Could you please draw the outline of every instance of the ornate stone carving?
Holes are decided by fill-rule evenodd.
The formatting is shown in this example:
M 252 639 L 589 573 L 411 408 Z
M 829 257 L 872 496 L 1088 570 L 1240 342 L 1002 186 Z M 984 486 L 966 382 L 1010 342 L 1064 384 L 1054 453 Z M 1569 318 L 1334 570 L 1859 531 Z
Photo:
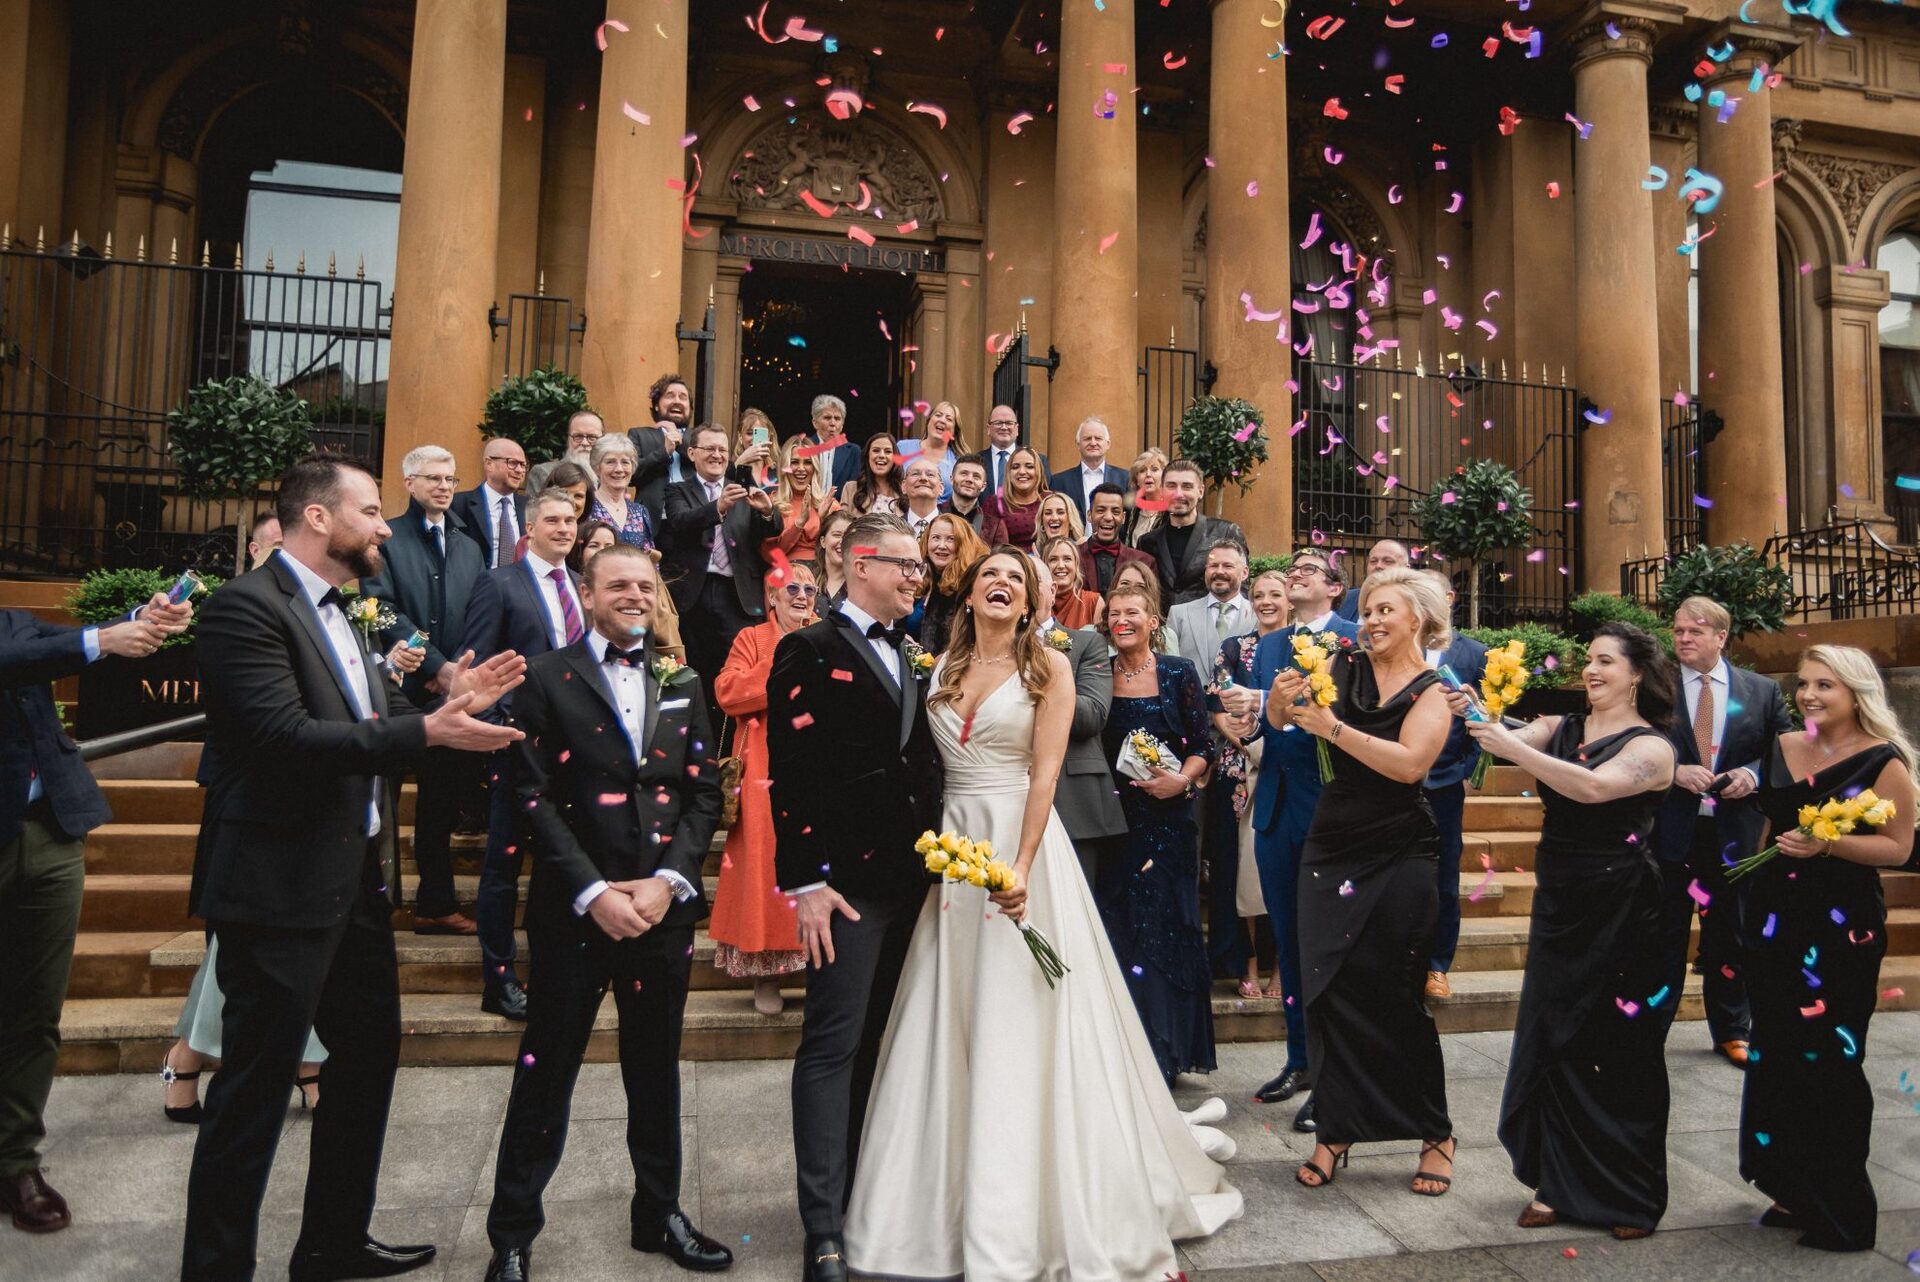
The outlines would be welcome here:
M 925 225 L 945 216 L 938 179 L 898 134 L 869 114 L 841 123 L 820 113 L 779 120 L 752 140 L 731 172 L 728 190 L 743 208 L 783 210 L 807 208 L 803 191 L 824 204 L 854 207 L 868 205 L 851 216 L 863 216 L 876 207 L 888 222 L 916 220 Z
M 1792 118 L 1779 118 L 1772 122 L 1773 167 L 1776 172 L 1785 170 L 1796 157 L 1803 135 L 1804 121 Z
M 1380 252 L 1386 238 L 1384 229 L 1372 206 L 1344 185 L 1306 190 L 1305 198 L 1319 205 L 1355 241 L 1353 248 L 1360 253 L 1373 254 Z
M 1867 207 L 1880 190 L 1907 170 L 1906 166 L 1868 161 L 1802 150 L 1796 153 L 1796 158 L 1829 192 L 1842 213 L 1849 235 L 1857 233 Z
M 1574 30 L 1561 44 L 1574 50 L 1573 64 L 1576 69 L 1584 63 L 1607 57 L 1630 56 L 1651 63 L 1660 28 L 1655 22 L 1644 18 L 1621 15 L 1604 16 Z M 1609 27 L 1619 35 L 1610 34 Z
M 370 60 L 336 46 L 326 50 L 316 63 L 284 57 L 250 44 L 229 49 L 195 70 L 176 90 L 163 111 L 156 138 L 159 148 L 191 161 L 211 119 L 224 106 L 251 89 L 283 78 L 302 84 L 318 74 L 373 101 L 404 132 L 407 92 L 384 69 Z

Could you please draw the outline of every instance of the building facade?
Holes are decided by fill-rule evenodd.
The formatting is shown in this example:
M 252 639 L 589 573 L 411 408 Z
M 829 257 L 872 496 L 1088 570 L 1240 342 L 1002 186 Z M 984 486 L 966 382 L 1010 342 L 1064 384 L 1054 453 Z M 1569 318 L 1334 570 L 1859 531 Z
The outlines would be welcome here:
M 1920 481 L 1920 26 L 1904 5 L 1650 0 L 1404 2 L 1344 8 L 1267 0 L 850 0 L 830 6 L 715 0 L 215 0 L 137 16 L 99 0 L 0 0 L 0 219 L 9 229 L 0 320 L 0 525 L 11 573 L 61 573 L 139 529 L 189 532 L 233 517 L 168 492 L 163 414 L 199 378 L 252 369 L 324 405 L 322 439 L 363 454 L 399 495 L 398 459 L 417 442 L 446 443 L 477 477 L 481 405 L 503 377 L 548 362 L 577 372 L 611 427 L 648 421 L 647 388 L 662 371 L 685 369 L 716 422 L 757 404 L 794 433 L 816 392 L 846 399 L 851 433 L 918 431 L 932 402 L 952 401 L 974 448 L 996 392 L 1026 386 L 1025 432 L 1065 467 L 1084 415 L 1108 422 L 1119 461 L 1170 438 L 1181 407 L 1201 390 L 1248 399 L 1263 412 L 1270 455 L 1252 489 L 1224 500 L 1263 550 L 1311 538 L 1349 547 L 1407 527 L 1406 503 L 1474 455 L 1510 462 L 1533 490 L 1541 538 L 1503 577 L 1544 607 L 1578 586 L 1617 589 L 1623 565 L 1696 541 L 1753 540 L 1857 521 L 1890 546 L 1914 540 L 1901 480 Z

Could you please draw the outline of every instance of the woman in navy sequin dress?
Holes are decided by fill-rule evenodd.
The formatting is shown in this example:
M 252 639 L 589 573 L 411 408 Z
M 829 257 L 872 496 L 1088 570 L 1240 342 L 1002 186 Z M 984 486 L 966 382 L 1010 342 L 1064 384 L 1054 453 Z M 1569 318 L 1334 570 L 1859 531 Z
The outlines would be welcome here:
M 1212 745 L 1204 689 L 1197 669 L 1189 660 L 1153 654 L 1148 641 L 1160 628 L 1157 606 L 1145 591 L 1120 585 L 1108 597 L 1108 627 L 1115 648 L 1114 694 L 1104 735 L 1109 760 L 1116 758 L 1129 735 L 1143 729 L 1173 750 L 1164 773 L 1149 781 L 1118 779 L 1129 832 L 1117 844 L 1122 853 L 1099 870 L 1097 897 L 1104 921 L 1161 1070 L 1170 1082 L 1178 1072 L 1212 1072 L 1216 1065 L 1211 1017 L 1211 982 L 1200 918 L 1198 832 L 1195 814 L 1195 782 L 1206 774 Z

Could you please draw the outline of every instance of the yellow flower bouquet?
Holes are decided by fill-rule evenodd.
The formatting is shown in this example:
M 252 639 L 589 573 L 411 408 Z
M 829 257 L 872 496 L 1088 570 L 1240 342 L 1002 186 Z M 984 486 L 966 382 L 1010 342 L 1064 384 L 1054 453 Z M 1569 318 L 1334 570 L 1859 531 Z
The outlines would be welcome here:
M 922 855 L 927 871 L 949 881 L 964 882 L 992 893 L 1006 890 L 1014 884 L 1015 876 L 1011 866 L 997 859 L 991 842 L 984 839 L 977 840 L 949 831 L 936 834 L 928 829 L 915 843 L 915 851 Z M 1068 971 L 1055 948 L 1038 929 L 1022 919 L 1016 925 L 1050 989 Z
M 1481 701 L 1488 720 L 1496 720 L 1522 697 L 1530 674 L 1526 661 L 1526 649 L 1523 641 L 1513 638 L 1503 646 L 1489 650 L 1486 656 L 1483 676 L 1480 682 Z M 1493 760 L 1491 754 L 1481 751 L 1468 782 L 1476 789 L 1484 788 Z
M 1338 696 L 1331 670 L 1331 655 L 1341 648 L 1340 638 L 1330 631 L 1317 634 L 1298 633 L 1291 638 L 1294 665 L 1308 676 L 1308 694 L 1295 702 L 1303 704 L 1309 699 L 1321 706 L 1332 706 Z M 1334 775 L 1328 743 L 1324 738 L 1315 737 L 1316 760 L 1322 784 L 1332 781 Z
M 1806 805 L 1799 809 L 1797 830 L 1801 835 L 1831 843 L 1855 831 L 1861 823 L 1873 828 L 1881 827 L 1896 815 L 1896 810 L 1892 802 L 1878 797 L 1871 788 L 1849 798 L 1833 798 L 1818 806 Z M 1781 853 L 1776 843 L 1728 867 L 1724 875 L 1731 882 L 1751 874 Z

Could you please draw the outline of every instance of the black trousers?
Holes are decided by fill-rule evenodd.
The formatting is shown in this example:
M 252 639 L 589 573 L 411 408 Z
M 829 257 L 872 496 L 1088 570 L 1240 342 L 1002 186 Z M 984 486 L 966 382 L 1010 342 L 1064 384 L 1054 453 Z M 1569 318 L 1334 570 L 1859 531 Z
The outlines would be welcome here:
M 524 861 L 524 848 L 516 828 L 519 809 L 513 786 L 511 754 L 503 750 L 486 758 L 489 804 L 488 840 L 476 897 L 475 915 L 485 985 L 491 987 L 516 976 L 514 920 L 518 897 L 518 883 Z
M 1207 950 L 1212 978 L 1242 978 L 1251 953 L 1247 932 L 1243 927 L 1236 906 L 1239 860 L 1239 826 L 1232 804 L 1235 781 L 1217 774 L 1211 786 L 1203 790 L 1199 801 L 1203 851 L 1207 872 Z
M 1670 1027 L 1676 1015 L 1689 965 L 1688 946 L 1693 915 L 1698 905 L 1700 923 L 1699 956 L 1703 971 L 1703 997 L 1712 1042 L 1750 1041 L 1751 1021 L 1741 941 L 1744 913 L 1744 891 L 1740 883 L 1727 884 L 1722 874 L 1723 865 L 1716 826 L 1711 819 L 1697 819 L 1686 862 L 1661 862 L 1662 898 L 1660 934 L 1661 982 L 1670 988 L 1670 996 L 1659 1004 L 1665 1025 Z M 1690 888 L 1695 881 L 1709 902 L 1699 906 Z
M 224 997 L 221 1068 L 210 1083 L 189 1177 L 182 1282 L 221 1282 L 254 1276 L 259 1213 L 289 1103 L 288 1084 L 296 1074 L 311 1026 L 330 1051 L 321 1071 L 321 1102 L 313 1115 L 302 1227 L 296 1249 L 344 1249 L 364 1242 L 375 1202 L 377 1180 L 399 1052 L 401 1029 L 391 901 L 370 885 L 336 926 L 307 930 L 212 922 L 208 927 L 220 940 L 215 974 Z M 379 865 L 370 859 L 370 881 Z
M 902 902 L 848 897 L 860 921 L 835 914 L 831 926 L 835 960 L 824 967 L 809 966 L 802 1038 L 793 1067 L 792 1108 L 799 1204 L 804 1230 L 810 1235 L 841 1233 L 879 1049 L 922 901 L 917 895 Z
M 470 812 L 481 795 L 485 757 L 448 748 L 430 748 L 423 755 L 416 775 L 417 793 L 414 829 L 414 855 L 420 876 L 415 909 L 420 916 L 443 917 L 458 911 L 451 864 L 450 838 L 463 812 Z
M 681 630 L 689 664 L 699 676 L 710 707 L 716 707 L 712 684 L 728 656 L 737 633 L 755 622 L 740 606 L 736 593 L 735 580 L 730 576 L 709 573 L 696 597 L 681 612 Z
M 561 1159 L 569 1124 L 571 1098 L 597 1012 L 609 985 L 615 997 L 622 1078 L 628 1103 L 627 1143 L 636 1181 L 629 1214 L 633 1229 L 657 1229 L 663 1216 L 678 1207 L 681 1178 L 679 1052 L 691 961 L 693 926 L 660 926 L 635 939 L 614 942 L 588 921 L 529 921 L 531 960 L 527 1027 L 522 1037 L 496 1167 L 494 1193 L 487 1220 L 488 1237 L 496 1251 L 529 1246 L 545 1224 L 541 1198 Z
M 1423 789 L 1434 816 L 1438 835 L 1436 850 L 1438 867 L 1439 915 L 1436 927 L 1434 948 L 1428 970 L 1450 972 L 1456 953 L 1461 926 L 1460 894 L 1465 792 L 1464 782 L 1444 787 Z

